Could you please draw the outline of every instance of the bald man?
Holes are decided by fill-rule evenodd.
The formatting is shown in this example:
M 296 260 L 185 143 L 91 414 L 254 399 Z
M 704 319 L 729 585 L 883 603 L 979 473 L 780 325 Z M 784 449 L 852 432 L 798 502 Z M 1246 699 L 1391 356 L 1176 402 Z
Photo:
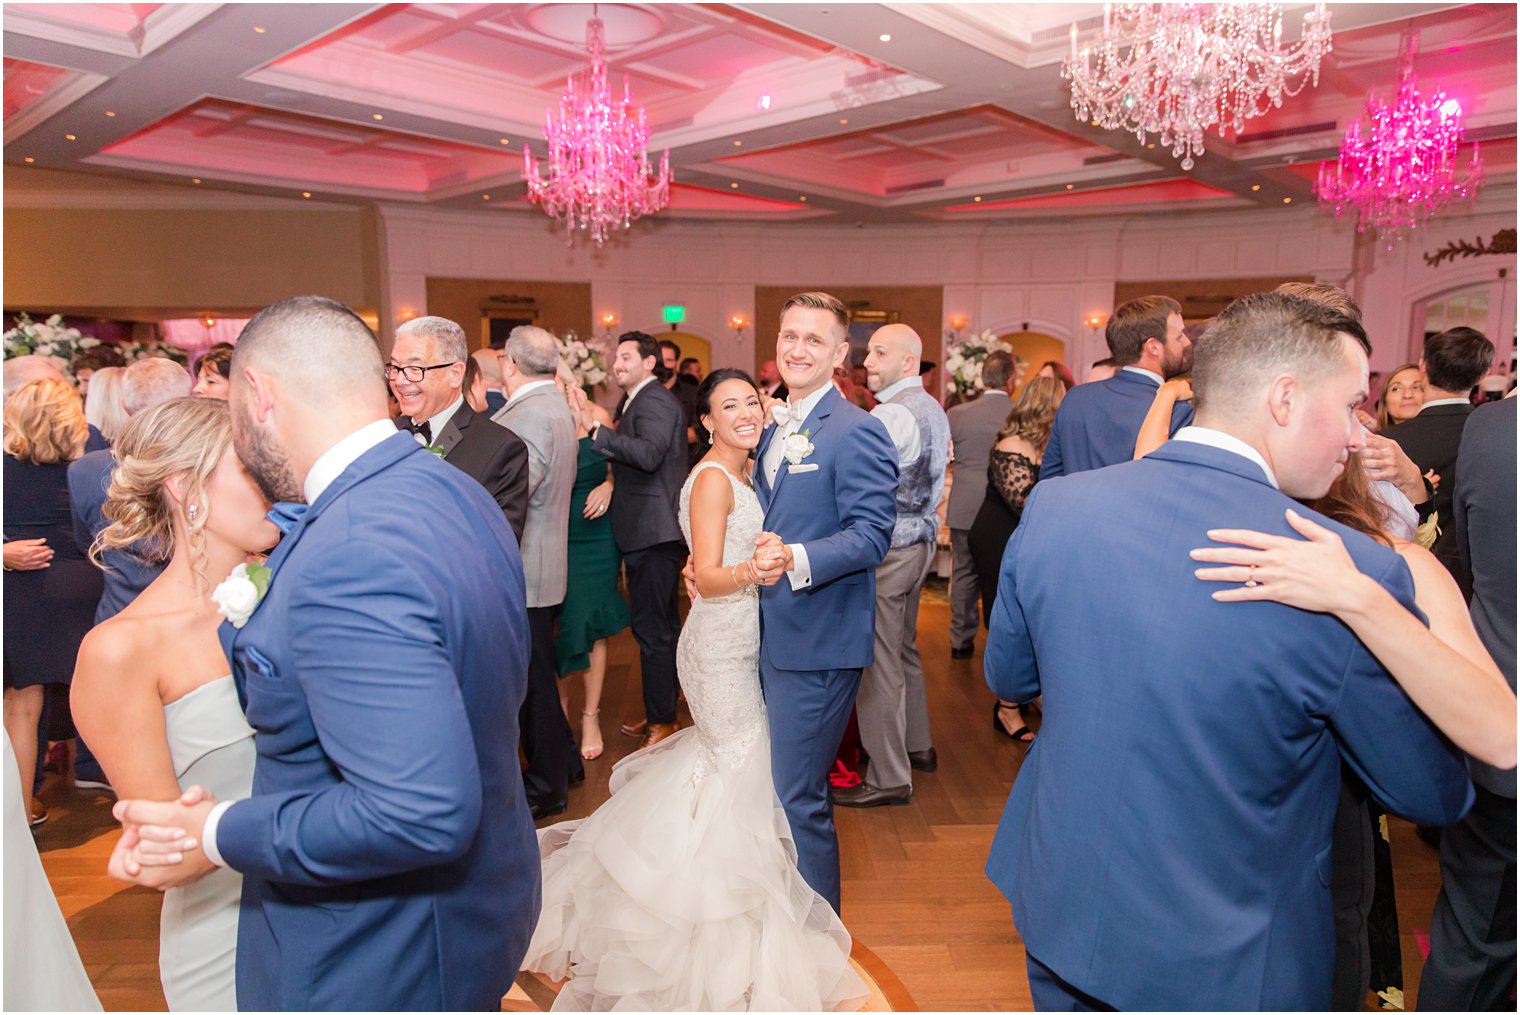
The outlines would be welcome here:
M 888 553 L 876 570 L 875 661 L 864 670 L 856 703 L 862 743 L 870 758 L 865 780 L 859 787 L 834 791 L 835 803 L 845 806 L 868 807 L 908 803 L 912 795 L 912 770 L 934 771 L 938 764 L 930 733 L 923 671 L 916 645 L 916 627 L 921 589 L 933 559 L 938 525 L 936 510 L 944 489 L 949 450 L 949 423 L 945 411 L 925 389 L 920 374 L 922 343 L 915 331 L 905 325 L 891 324 L 878 329 L 870 338 L 865 365 L 867 385 L 879 401 L 872 413 L 885 425 L 899 455 L 899 480 L 895 496 L 896 517 Z
M 507 398 L 502 363 L 503 351 L 485 347 L 471 353 L 471 357 L 477 364 L 485 386 L 486 416 L 493 416 L 506 406 Z

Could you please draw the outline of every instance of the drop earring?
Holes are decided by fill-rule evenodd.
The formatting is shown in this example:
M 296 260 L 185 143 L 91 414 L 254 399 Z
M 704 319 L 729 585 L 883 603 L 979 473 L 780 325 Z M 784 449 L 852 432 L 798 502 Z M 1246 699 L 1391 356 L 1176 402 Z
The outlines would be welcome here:
M 197 518 L 199 511 L 199 505 L 192 503 L 187 505 L 186 512 L 188 521 L 193 523 Z

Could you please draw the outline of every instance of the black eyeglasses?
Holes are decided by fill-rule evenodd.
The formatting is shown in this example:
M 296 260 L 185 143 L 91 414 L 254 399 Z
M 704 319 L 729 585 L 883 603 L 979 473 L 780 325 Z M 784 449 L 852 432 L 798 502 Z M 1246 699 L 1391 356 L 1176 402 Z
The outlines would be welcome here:
M 413 383 L 421 382 L 427 372 L 455 365 L 458 361 L 427 366 L 411 365 L 404 366 L 388 363 L 384 366 L 383 371 L 384 378 L 389 381 L 395 379 L 398 375 Z

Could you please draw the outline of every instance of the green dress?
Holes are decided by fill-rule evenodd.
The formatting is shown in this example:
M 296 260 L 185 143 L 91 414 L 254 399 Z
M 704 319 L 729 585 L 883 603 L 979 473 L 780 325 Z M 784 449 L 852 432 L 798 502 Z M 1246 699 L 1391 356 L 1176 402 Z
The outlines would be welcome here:
M 576 476 L 572 492 L 568 530 L 567 588 L 564 601 L 559 608 L 555 648 L 560 676 L 589 668 L 589 650 L 596 641 L 615 635 L 629 626 L 629 610 L 617 587 L 621 561 L 607 514 L 589 521 L 582 514 L 590 491 L 606 480 L 609 467 L 605 458 L 593 450 L 590 436 L 579 440 Z

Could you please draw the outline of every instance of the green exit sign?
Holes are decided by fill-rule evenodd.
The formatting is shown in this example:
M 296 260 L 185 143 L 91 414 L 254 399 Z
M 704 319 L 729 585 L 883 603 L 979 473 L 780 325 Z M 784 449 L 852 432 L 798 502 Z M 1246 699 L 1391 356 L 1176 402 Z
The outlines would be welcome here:
M 684 305 L 676 304 L 662 305 L 662 313 L 664 322 L 671 325 L 675 325 L 683 323 L 686 311 Z

